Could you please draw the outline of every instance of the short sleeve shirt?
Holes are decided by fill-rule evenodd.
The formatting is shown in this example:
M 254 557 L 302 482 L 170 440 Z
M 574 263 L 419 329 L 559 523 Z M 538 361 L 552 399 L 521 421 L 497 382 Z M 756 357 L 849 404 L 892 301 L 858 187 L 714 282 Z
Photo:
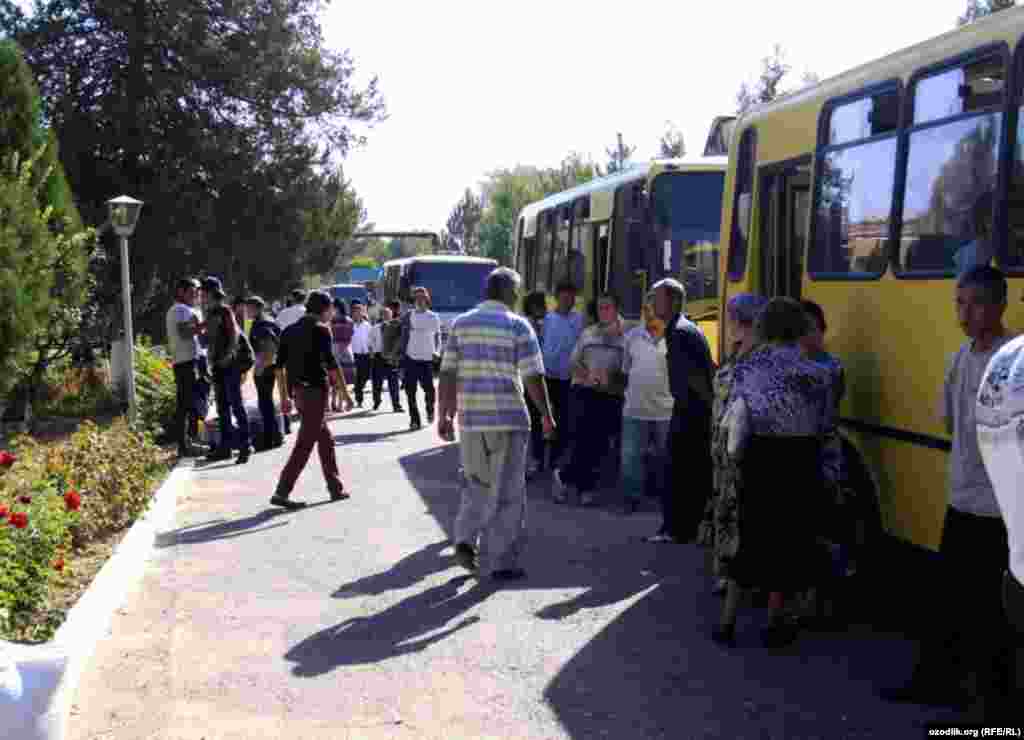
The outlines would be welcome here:
M 174 364 L 178 364 L 195 360 L 198 354 L 198 339 L 194 336 L 187 339 L 181 336 L 178 327 L 182 322 L 201 321 L 201 315 L 197 309 L 182 303 L 176 303 L 167 311 L 166 322 L 169 348 Z
M 623 362 L 623 371 L 628 377 L 623 415 L 628 418 L 656 421 L 671 420 L 674 402 L 669 386 L 667 359 L 667 345 L 663 338 L 652 337 L 645 327 L 639 326 L 628 332 L 625 338 L 625 350 Z
M 458 418 L 459 426 L 465 431 L 529 431 L 530 421 L 523 390 L 523 377 L 544 374 L 544 366 L 540 348 L 534 331 L 527 320 L 517 315 L 501 302 L 486 301 L 476 308 L 460 316 L 454 321 L 443 358 L 441 372 L 454 374 L 456 378 Z

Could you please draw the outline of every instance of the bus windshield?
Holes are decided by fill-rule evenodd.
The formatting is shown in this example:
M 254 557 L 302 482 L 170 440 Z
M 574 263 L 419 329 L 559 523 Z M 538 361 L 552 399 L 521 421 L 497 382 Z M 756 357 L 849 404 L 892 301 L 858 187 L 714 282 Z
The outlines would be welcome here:
M 349 305 L 353 299 L 357 299 L 365 305 L 368 301 L 369 295 L 368 291 L 365 287 L 357 285 L 335 285 L 327 288 L 326 291 L 330 294 L 332 298 L 341 298 Z
M 431 295 L 432 310 L 444 312 L 466 312 L 484 300 L 486 276 L 495 269 L 495 265 L 490 263 L 453 262 L 421 262 L 413 264 L 410 275 L 410 288 L 421 286 L 426 288 Z

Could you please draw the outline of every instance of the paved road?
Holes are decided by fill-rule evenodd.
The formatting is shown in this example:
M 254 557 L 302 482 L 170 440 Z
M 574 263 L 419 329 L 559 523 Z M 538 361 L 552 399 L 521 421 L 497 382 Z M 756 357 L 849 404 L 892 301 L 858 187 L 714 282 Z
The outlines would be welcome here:
M 912 648 L 901 636 L 858 629 L 843 635 L 807 635 L 794 650 L 772 655 L 758 645 L 763 611 L 749 608 L 739 626 L 740 648 L 723 651 L 707 639 L 719 602 L 707 592 L 703 553 L 691 546 L 649 545 L 636 540 L 658 525 L 654 511 L 623 518 L 606 511 L 559 506 L 545 500 L 541 485 L 532 490 L 526 582 L 499 589 L 470 579 L 454 564 L 448 540 L 457 501 L 457 446 L 439 444 L 433 429 L 408 434 L 404 415 L 357 412 L 331 422 L 351 500 L 329 504 L 317 467 L 308 468 L 295 495 L 318 503 L 301 512 L 283 513 L 266 504 L 288 448 L 258 455 L 244 468 L 222 463 L 196 468 L 192 489 L 179 503 L 175 530 L 163 534 L 143 581 L 115 617 L 110 636 L 97 650 L 74 702 L 70 740 L 322 738 L 332 740 L 507 738 L 884 738 L 924 736 L 919 723 L 940 716 L 915 708 L 885 706 L 873 697 L 874 682 L 904 674 Z

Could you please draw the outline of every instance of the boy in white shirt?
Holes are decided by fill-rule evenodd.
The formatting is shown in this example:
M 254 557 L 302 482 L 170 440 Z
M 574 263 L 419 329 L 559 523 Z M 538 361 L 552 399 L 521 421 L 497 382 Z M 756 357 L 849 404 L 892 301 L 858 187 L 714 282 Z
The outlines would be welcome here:
M 412 293 L 415 304 L 415 309 L 407 313 L 403 329 L 405 387 L 410 415 L 410 430 L 415 431 L 421 429 L 422 425 L 416 399 L 417 385 L 421 385 L 424 391 L 428 425 L 434 422 L 435 392 L 433 381 L 434 358 L 438 353 L 441 324 L 439 316 L 429 309 L 431 302 L 429 292 L 425 287 L 414 287 Z

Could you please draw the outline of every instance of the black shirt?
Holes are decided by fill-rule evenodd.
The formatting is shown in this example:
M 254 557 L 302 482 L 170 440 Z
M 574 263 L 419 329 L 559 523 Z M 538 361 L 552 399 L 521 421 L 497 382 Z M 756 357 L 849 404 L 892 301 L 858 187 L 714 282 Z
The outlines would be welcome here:
M 670 389 L 675 401 L 675 411 L 690 414 L 710 414 L 712 395 L 713 363 L 707 341 L 697 327 L 688 321 L 679 326 L 680 315 L 676 314 L 669 322 L 666 328 L 667 362 L 669 375 Z
M 314 316 L 307 314 L 291 325 L 283 332 L 277 358 L 277 366 L 286 369 L 289 387 L 301 386 L 305 387 L 326 388 L 328 384 L 328 371 L 337 369 L 338 365 L 332 351 L 332 340 L 330 329 Z

